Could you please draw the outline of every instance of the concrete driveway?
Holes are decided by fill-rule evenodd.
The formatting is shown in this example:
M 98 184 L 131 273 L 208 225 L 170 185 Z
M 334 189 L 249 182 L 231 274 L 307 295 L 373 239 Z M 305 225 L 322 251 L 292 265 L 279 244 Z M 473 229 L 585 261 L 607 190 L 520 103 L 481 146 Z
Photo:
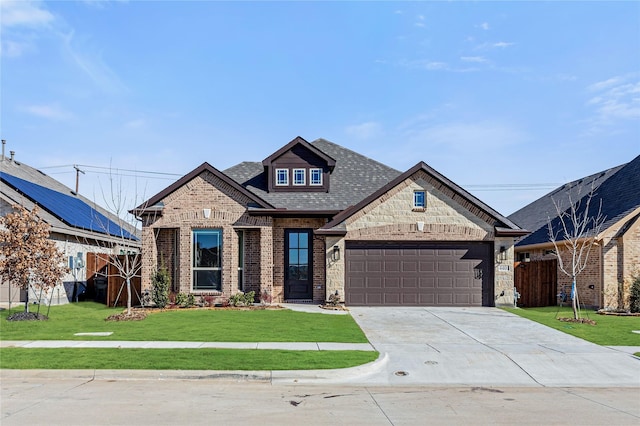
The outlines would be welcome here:
M 353 378 L 354 382 L 366 384 L 415 385 L 526 386 L 581 387 L 585 386 L 626 387 L 640 387 L 640 360 L 632 355 L 590 343 L 496 308 L 378 307 L 350 307 L 351 313 L 376 349 L 385 356 L 379 370 L 365 377 Z

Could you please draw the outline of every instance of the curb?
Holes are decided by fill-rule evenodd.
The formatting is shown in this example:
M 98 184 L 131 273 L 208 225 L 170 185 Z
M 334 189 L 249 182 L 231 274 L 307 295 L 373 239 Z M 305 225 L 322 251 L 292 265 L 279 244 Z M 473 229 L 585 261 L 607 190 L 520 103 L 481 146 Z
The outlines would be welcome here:
M 385 353 L 380 355 L 375 361 L 359 366 L 341 369 L 313 370 L 278 370 L 256 371 L 230 370 L 162 370 L 67 370 L 63 369 L 49 370 L 44 369 L 40 370 L 0 369 L 0 376 L 4 378 L 31 378 L 56 380 L 67 379 L 74 379 L 90 381 L 95 380 L 103 381 L 116 380 L 120 381 L 151 380 L 200 380 L 234 382 L 247 382 L 271 384 L 322 384 L 343 382 L 371 375 L 380 371 L 388 364 L 388 355 Z

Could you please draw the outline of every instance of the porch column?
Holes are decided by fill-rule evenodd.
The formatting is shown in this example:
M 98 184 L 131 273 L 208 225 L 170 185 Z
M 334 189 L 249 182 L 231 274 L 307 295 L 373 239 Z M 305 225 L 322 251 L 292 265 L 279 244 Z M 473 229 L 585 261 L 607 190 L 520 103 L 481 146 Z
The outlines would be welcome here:
M 272 296 L 274 302 L 280 301 L 278 299 L 279 295 L 273 293 L 273 231 L 271 227 L 262 227 L 260 230 L 260 292 L 266 292 Z
M 143 227 L 142 232 L 142 245 L 143 249 L 141 255 L 141 287 L 142 291 L 149 290 L 151 289 L 151 275 L 157 267 L 157 257 L 156 234 L 157 231 L 153 228 L 149 227 Z

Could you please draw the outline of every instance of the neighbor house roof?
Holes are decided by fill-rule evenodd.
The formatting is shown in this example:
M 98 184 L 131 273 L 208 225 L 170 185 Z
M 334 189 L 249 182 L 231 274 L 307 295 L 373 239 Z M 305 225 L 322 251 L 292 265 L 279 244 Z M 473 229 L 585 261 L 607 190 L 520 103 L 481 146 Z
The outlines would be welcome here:
M 517 223 L 529 222 L 534 223 L 536 227 L 533 233 L 517 243 L 517 246 L 525 246 L 549 242 L 548 227 L 549 218 L 554 229 L 558 229 L 560 220 L 553 204 L 554 200 L 567 211 L 569 207 L 569 194 L 573 201 L 580 203 L 579 213 L 583 212 L 587 203 L 587 198 L 593 183 L 594 195 L 590 203 L 589 214 L 595 215 L 600 207 L 603 219 L 602 232 L 640 208 L 640 155 L 628 163 L 566 184 L 511 215 L 510 219 Z M 588 227 L 587 232 L 592 228 Z
M 294 193 L 278 192 L 268 192 L 267 180 L 264 166 L 262 162 L 242 162 L 224 171 L 226 175 L 230 177 L 249 191 L 268 202 L 276 208 L 280 209 L 309 211 L 313 210 L 334 211 L 342 210 L 357 203 L 387 183 L 401 174 L 401 172 L 353 151 L 324 139 L 319 139 L 310 143 L 317 153 L 325 158 L 335 161 L 335 166 L 330 176 L 330 192 L 298 192 Z M 281 149 L 267 159 L 271 159 L 274 155 L 283 153 Z
M 337 231 L 332 229 L 340 224 L 357 212 L 419 171 L 422 171 L 429 175 L 441 184 L 454 192 L 453 200 L 466 201 L 472 204 L 494 220 L 491 225 L 495 227 L 497 236 L 498 234 L 516 236 L 526 235 L 528 231 L 522 229 L 507 218 L 503 216 L 471 194 L 423 162 L 420 162 L 405 172 L 397 176 L 389 182 L 378 189 L 355 205 L 348 208 L 339 214 L 330 222 L 321 228 L 317 233 L 321 234 L 344 233 L 345 231 Z
M 31 211 L 38 204 L 40 218 L 50 225 L 53 232 L 70 235 L 91 240 L 101 240 L 113 243 L 122 242 L 123 237 L 129 244 L 138 245 L 135 228 L 92 201 L 73 191 L 55 179 L 36 169 L 24 163 L 5 158 L 0 161 L 0 198 L 10 205 L 18 204 Z

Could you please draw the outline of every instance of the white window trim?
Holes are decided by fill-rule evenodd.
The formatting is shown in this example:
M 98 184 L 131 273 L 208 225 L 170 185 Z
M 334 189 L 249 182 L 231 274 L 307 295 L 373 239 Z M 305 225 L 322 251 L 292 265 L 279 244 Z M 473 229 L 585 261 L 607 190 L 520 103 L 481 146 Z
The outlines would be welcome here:
M 276 168 L 275 171 L 275 185 L 278 186 L 288 186 L 289 184 L 289 169 L 285 168 Z M 282 184 L 279 180 L 279 172 L 281 171 L 285 171 L 286 173 L 286 181 Z
M 309 182 L 310 186 L 322 186 L 323 184 L 323 174 L 322 169 L 318 168 L 313 168 L 309 170 Z M 313 174 L 314 171 L 318 171 L 319 173 L 320 180 L 319 183 L 314 183 L 312 178 Z
M 294 186 L 305 186 L 306 184 L 306 170 L 302 168 L 294 168 L 292 174 L 292 182 Z M 301 174 L 302 178 L 302 182 L 300 183 L 296 183 L 296 172 L 302 172 Z
M 422 190 L 415 190 L 417 191 L 413 191 L 413 208 L 416 209 L 425 209 L 426 207 L 426 191 Z M 418 193 L 422 193 L 423 195 L 423 205 L 420 205 L 422 206 L 416 204 L 416 194 Z

